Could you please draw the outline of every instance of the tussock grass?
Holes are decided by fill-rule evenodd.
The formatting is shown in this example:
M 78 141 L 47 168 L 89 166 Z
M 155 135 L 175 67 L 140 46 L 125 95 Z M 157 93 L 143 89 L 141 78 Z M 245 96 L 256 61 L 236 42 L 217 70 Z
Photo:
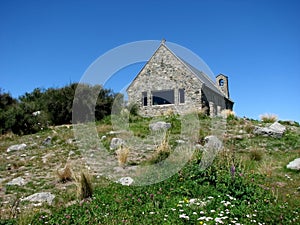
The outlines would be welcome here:
M 278 116 L 274 114 L 266 113 L 261 115 L 260 116 L 260 120 L 265 123 L 273 123 L 277 121 L 278 120 Z
M 124 168 L 127 162 L 128 157 L 130 150 L 129 152 L 129 148 L 122 145 L 123 146 L 120 146 L 118 150 L 116 152 L 119 165 L 120 166 Z
M 93 194 L 93 188 L 91 179 L 91 175 L 86 171 L 81 171 L 79 176 L 75 178 L 77 189 L 77 197 L 81 200 L 89 198 L 91 198 Z
M 222 117 L 227 118 L 235 118 L 235 112 L 231 110 L 227 109 L 223 110 L 221 112 Z
M 73 179 L 73 174 L 71 168 L 69 164 L 66 164 L 64 168 L 61 170 L 57 169 L 57 175 L 59 179 L 60 182 L 65 183 L 65 182 L 72 181 Z
M 259 167 L 258 170 L 258 172 L 262 175 L 269 177 L 271 177 L 273 173 L 274 167 L 274 163 L 272 159 L 268 160 L 266 160 L 262 161 L 262 162 Z
M 161 143 L 157 146 L 153 155 L 149 160 L 150 164 L 155 164 L 160 162 L 164 160 L 170 155 L 171 149 L 171 148 L 168 141 L 168 134 L 166 133 L 164 133 L 164 136 Z
M 256 161 L 261 161 L 263 157 L 263 151 L 255 148 L 255 149 L 250 150 L 250 159 Z

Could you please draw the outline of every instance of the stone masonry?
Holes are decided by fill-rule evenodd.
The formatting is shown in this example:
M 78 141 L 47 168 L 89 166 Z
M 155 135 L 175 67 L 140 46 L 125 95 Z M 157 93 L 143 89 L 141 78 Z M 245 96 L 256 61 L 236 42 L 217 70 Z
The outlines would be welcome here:
M 128 103 L 137 104 L 140 109 L 139 111 L 142 116 L 154 116 L 161 115 L 170 110 L 176 113 L 180 114 L 203 109 L 206 108 L 212 116 L 220 113 L 224 109 L 232 109 L 233 103 L 228 97 L 229 94 L 221 91 L 225 88 L 220 88 L 216 85 L 216 89 L 213 90 L 207 85 L 199 77 L 184 61 L 179 58 L 162 42 L 160 46 L 136 77 L 127 89 L 128 97 Z M 199 71 L 201 76 L 208 76 Z M 228 85 L 228 81 L 225 79 L 225 85 Z M 224 74 L 221 78 L 227 78 Z M 229 90 L 227 86 L 225 90 Z

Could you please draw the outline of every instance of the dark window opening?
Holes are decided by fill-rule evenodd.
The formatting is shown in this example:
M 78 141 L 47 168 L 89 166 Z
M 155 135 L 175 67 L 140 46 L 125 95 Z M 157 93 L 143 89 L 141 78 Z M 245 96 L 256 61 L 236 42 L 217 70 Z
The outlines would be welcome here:
M 184 89 L 179 89 L 179 103 L 184 103 L 185 101 L 185 96 Z
M 147 92 L 142 92 L 142 100 L 143 106 L 147 106 Z
M 174 104 L 174 90 L 164 90 L 162 91 L 152 91 L 152 105 L 159 105 L 170 104 Z
M 221 79 L 219 81 L 219 86 L 222 86 L 220 87 L 224 86 L 224 81 L 225 80 Z

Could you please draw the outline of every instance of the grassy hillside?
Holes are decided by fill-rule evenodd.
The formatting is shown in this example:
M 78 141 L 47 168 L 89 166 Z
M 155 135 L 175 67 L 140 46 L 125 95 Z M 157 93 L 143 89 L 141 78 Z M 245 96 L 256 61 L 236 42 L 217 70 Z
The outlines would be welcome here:
M 1 207 L 0 224 L 223 224 L 295 224 L 300 223 L 300 172 L 286 169 L 286 165 L 293 160 L 300 157 L 300 128 L 298 124 L 282 123 L 288 128 L 282 138 L 276 138 L 257 136 L 253 134 L 253 128 L 258 125 L 263 126 L 269 125 L 258 121 L 247 120 L 231 117 L 226 120 L 226 131 L 223 135 L 224 150 L 220 151 L 210 167 L 205 170 L 200 170 L 199 164 L 203 154 L 201 150 L 195 150 L 193 156 L 185 166 L 175 174 L 162 182 L 146 186 L 123 186 L 96 174 L 95 171 L 89 170 L 73 135 L 72 126 L 59 126 L 31 135 L 18 136 L 11 134 L 0 136 L 0 203 Z M 136 154 L 129 152 L 128 158 L 123 156 L 122 168 L 128 169 L 133 167 L 137 164 L 144 165 L 151 165 L 159 162 L 169 156 L 177 145 L 180 138 L 181 121 L 178 116 L 171 115 L 159 118 L 159 120 L 170 122 L 172 126 L 161 143 L 157 143 L 153 151 L 141 161 L 135 161 Z M 109 133 L 113 130 L 109 117 L 96 124 L 99 137 L 107 136 L 101 141 L 110 153 L 112 160 L 118 161 L 118 155 L 113 151 L 109 150 L 109 144 L 112 138 L 119 136 L 118 132 Z M 149 135 L 149 125 L 151 119 L 132 116 L 130 120 L 129 128 L 136 137 L 143 138 Z M 48 191 L 56 196 L 51 206 L 47 204 L 35 205 L 26 201 L 19 201 L 24 197 L 42 191 Z M 195 144 L 203 145 L 204 137 L 212 133 L 211 118 L 199 115 L 201 125 Z M 93 193 L 91 198 L 80 198 L 80 181 L 79 176 L 82 172 L 91 178 Z M 26 182 L 25 186 L 6 185 L 13 178 L 22 177 Z M 24 143 L 28 146 L 24 150 L 7 152 L 7 148 L 12 145 Z M 51 143 L 43 143 L 47 136 L 51 137 Z

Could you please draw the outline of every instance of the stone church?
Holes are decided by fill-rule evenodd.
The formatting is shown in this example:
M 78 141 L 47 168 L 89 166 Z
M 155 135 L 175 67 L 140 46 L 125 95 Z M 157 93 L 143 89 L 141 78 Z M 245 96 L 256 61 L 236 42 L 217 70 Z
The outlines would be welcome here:
M 139 113 L 144 116 L 154 116 L 161 115 L 170 110 L 178 114 L 182 114 L 199 110 L 205 111 L 211 116 L 219 115 L 223 109 L 227 109 L 232 110 L 234 102 L 229 98 L 228 77 L 222 74 L 217 75 L 215 82 L 211 80 L 209 76 L 204 73 L 177 56 L 169 49 L 163 40 L 160 45 L 150 59 L 127 88 L 128 100 L 128 104 L 137 104 L 139 107 Z

